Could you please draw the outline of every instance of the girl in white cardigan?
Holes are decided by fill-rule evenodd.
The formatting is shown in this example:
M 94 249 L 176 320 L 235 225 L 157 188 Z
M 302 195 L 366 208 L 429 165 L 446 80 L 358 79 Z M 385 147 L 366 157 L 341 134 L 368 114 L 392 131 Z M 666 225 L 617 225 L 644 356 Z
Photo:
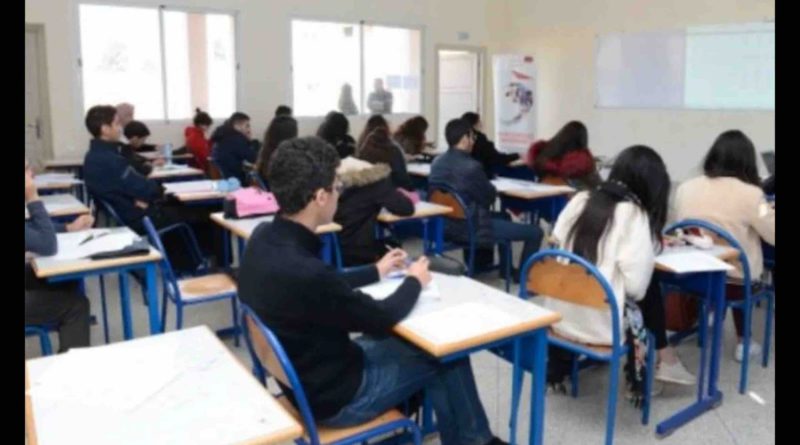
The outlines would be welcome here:
M 639 304 L 629 306 L 628 311 L 640 312 L 645 326 L 654 333 L 659 364 L 656 374 L 658 380 L 690 385 L 695 383 L 695 377 L 686 370 L 673 349 L 667 345 L 664 306 L 658 282 L 652 279 L 656 252 L 661 242 L 661 234 L 666 220 L 670 180 L 662 159 L 653 149 L 643 146 L 633 146 L 622 151 L 613 166 L 608 179 L 593 190 L 578 193 L 560 214 L 553 231 L 553 236 L 561 248 L 571 251 L 594 263 L 613 288 L 621 322 L 624 318 L 627 299 Z M 587 344 L 610 345 L 612 340 L 611 317 L 607 310 L 599 310 L 545 297 L 544 305 L 561 313 L 564 319 L 553 327 L 560 336 Z M 562 381 L 569 373 L 571 356 L 556 348 L 551 348 L 547 380 L 556 391 L 565 391 Z

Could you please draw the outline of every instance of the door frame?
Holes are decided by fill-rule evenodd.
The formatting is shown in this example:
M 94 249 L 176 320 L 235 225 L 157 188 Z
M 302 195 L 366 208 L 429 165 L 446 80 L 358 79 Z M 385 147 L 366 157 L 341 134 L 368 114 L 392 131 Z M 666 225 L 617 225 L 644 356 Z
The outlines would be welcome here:
M 25 32 L 33 32 L 36 37 L 36 43 L 38 71 L 38 77 L 39 101 L 42 137 L 41 136 L 42 149 L 42 153 L 44 160 L 50 159 L 54 158 L 52 135 L 50 106 L 48 72 L 46 52 L 46 37 L 44 24 L 38 23 L 25 23 Z
M 440 104 L 439 79 L 440 69 L 440 64 L 439 55 L 440 51 L 467 51 L 476 53 L 478 56 L 478 108 L 476 112 L 481 115 L 482 120 L 485 119 L 484 112 L 484 98 L 486 74 L 485 69 L 487 57 L 487 51 L 485 47 L 469 45 L 449 44 L 437 44 L 434 48 L 434 75 L 435 89 L 434 102 L 435 126 L 437 133 L 439 128 Z M 445 136 L 436 134 L 437 140 Z

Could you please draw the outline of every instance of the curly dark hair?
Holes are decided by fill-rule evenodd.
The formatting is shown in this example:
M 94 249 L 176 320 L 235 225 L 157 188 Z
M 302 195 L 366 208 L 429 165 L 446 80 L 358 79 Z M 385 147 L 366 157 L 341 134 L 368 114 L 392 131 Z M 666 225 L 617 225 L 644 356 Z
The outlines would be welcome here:
M 339 165 L 340 159 L 336 151 L 329 143 L 318 137 L 307 137 L 290 139 L 280 143 L 271 158 L 268 170 L 268 180 L 271 191 L 275 196 L 281 209 L 280 214 L 293 215 L 303 210 L 313 198 L 318 189 L 332 190 L 336 175 L 336 169 Z

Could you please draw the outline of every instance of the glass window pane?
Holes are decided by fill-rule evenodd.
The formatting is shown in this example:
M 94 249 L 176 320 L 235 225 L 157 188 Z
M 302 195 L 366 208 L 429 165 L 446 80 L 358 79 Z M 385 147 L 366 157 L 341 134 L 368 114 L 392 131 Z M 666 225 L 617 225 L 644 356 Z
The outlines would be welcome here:
M 212 117 L 229 117 L 236 109 L 236 60 L 235 51 L 234 16 L 225 14 L 206 14 L 206 41 L 207 55 L 208 85 L 213 87 L 208 89 L 208 110 Z
M 97 104 L 115 104 L 128 101 L 134 105 L 137 119 L 164 119 L 164 109 L 160 52 L 158 10 L 151 8 L 142 8 L 90 5 L 80 5 L 79 10 L 84 111 Z
M 292 29 L 293 102 L 295 114 L 303 116 L 320 116 L 337 109 L 347 115 L 359 114 L 358 104 L 362 101 L 361 94 L 359 48 L 359 28 L 356 24 L 292 20 Z
M 177 11 L 164 11 L 164 35 L 167 93 L 167 115 L 169 119 L 185 119 L 193 116 L 191 102 L 192 79 L 190 77 L 190 55 L 188 17 L 188 13 Z
M 421 31 L 409 29 L 378 26 L 364 26 L 364 58 L 365 88 L 364 109 L 371 113 L 420 113 L 421 71 Z

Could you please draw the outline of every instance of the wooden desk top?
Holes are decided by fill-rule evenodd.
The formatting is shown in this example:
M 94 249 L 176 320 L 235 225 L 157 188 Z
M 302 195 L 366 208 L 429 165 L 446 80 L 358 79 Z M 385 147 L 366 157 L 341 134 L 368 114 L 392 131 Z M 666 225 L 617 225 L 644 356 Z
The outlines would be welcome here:
M 378 216 L 377 221 L 384 223 L 392 223 L 405 220 L 419 219 L 424 218 L 449 214 L 453 209 L 447 206 L 426 202 L 418 202 L 415 206 L 415 213 L 410 216 L 398 216 L 390 213 L 384 209 Z
M 559 186 L 528 181 L 525 180 L 500 177 L 491 181 L 500 194 L 511 197 L 528 200 L 532 200 L 556 196 L 568 195 L 576 192 L 576 190 L 568 186 Z
M 148 177 L 151 179 L 158 179 L 187 176 L 203 176 L 204 172 L 199 169 L 191 167 L 174 165 L 168 168 L 160 167 L 155 167 Z
M 161 260 L 162 256 L 158 250 L 151 246 L 149 254 L 147 254 L 100 260 L 82 259 L 61 259 L 56 256 L 46 257 L 36 257 L 31 262 L 32 267 L 37 277 L 42 278 L 46 278 L 74 273 L 87 272 L 108 268 L 152 262 Z M 92 229 L 79 232 L 73 232 L 89 235 L 92 231 L 103 232 L 108 231 L 108 229 Z M 58 238 L 74 235 L 72 234 L 57 234 Z M 117 228 L 116 230 L 125 230 L 132 232 L 129 228 Z
M 86 205 L 71 194 L 57 194 L 55 195 L 43 195 L 40 198 L 44 205 L 47 212 L 51 217 L 76 216 L 89 213 L 90 209 Z M 26 207 L 26 219 L 30 218 Z
M 186 203 L 211 200 L 219 200 L 220 202 L 225 199 L 228 193 L 222 192 L 190 192 L 186 193 L 178 193 L 174 194 L 175 198 L 180 201 Z
M 83 166 L 84 159 L 56 159 L 45 161 L 45 169 L 68 168 L 78 168 Z
M 248 239 L 257 226 L 264 222 L 270 222 L 274 220 L 274 215 L 265 216 L 256 218 L 248 218 L 236 220 L 232 219 L 225 219 L 222 212 L 215 212 L 210 215 L 211 219 L 217 224 L 241 238 Z M 336 223 L 319 226 L 316 233 L 320 235 L 330 233 L 338 232 L 342 230 L 342 226 Z
M 121 444 L 230 443 L 267 445 L 290 442 L 303 435 L 303 428 L 205 325 L 109 345 L 78 349 L 66 353 L 26 361 L 26 429 L 28 443 L 33 445 L 59 443 L 114 443 Z M 115 388 L 113 380 L 101 377 L 105 373 L 121 373 L 120 384 L 130 379 L 142 379 L 138 384 L 150 395 L 130 410 L 115 403 L 126 390 Z M 63 377 L 55 373 L 73 371 L 75 375 L 69 388 L 48 395 Z M 154 371 L 166 373 L 175 377 L 165 379 L 153 378 Z M 85 366 L 87 375 L 82 375 L 80 366 Z M 98 394 L 104 387 L 107 392 Z M 152 362 L 146 357 L 156 357 Z
M 411 313 L 393 328 L 394 332 L 435 357 L 441 357 L 478 346 L 548 326 L 561 320 L 561 315 L 531 302 L 503 292 L 465 276 L 454 276 L 432 273 L 435 285 L 438 289 L 440 298 L 421 296 Z M 369 294 L 369 287 L 361 288 Z
M 162 152 L 156 151 L 150 151 L 148 152 L 144 152 L 138 153 L 137 151 L 136 155 L 147 160 L 166 159 Z M 173 154 L 171 159 L 189 159 L 193 158 L 193 154 L 186 153 L 184 154 Z

